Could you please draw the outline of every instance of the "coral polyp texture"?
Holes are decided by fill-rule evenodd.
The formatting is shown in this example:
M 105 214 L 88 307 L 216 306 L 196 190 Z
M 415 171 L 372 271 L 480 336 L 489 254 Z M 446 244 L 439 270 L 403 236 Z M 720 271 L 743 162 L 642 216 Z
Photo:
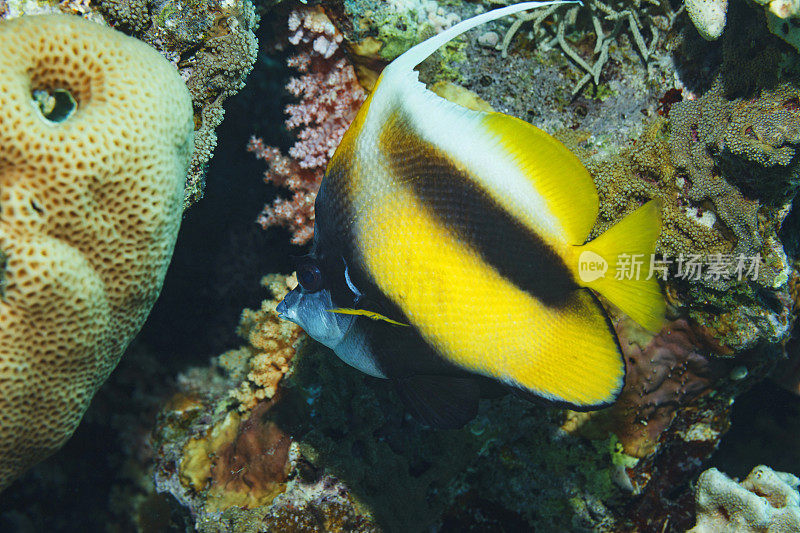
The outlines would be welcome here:
M 143 0 L 0 0 L 0 19 L 43 14 L 60 13 L 74 14 L 117 29 L 150 45 L 170 61 L 187 84 L 192 99 L 195 126 L 194 151 L 186 177 L 185 208 L 202 197 L 205 184 L 205 175 L 217 143 L 216 129 L 224 118 L 223 102 L 244 87 L 244 80 L 253 68 L 258 48 L 254 31 L 258 23 L 255 7 L 250 0 L 211 0 L 200 2 L 192 0 L 158 0 L 150 2 Z
M 257 220 L 265 228 L 276 226 L 286 227 L 293 233 L 292 242 L 299 245 L 307 243 L 313 235 L 314 202 L 326 165 L 366 96 L 356 77 L 355 72 L 340 46 L 343 37 L 321 9 L 307 8 L 293 11 L 288 18 L 289 43 L 297 48 L 296 53 L 287 60 L 288 65 L 298 70 L 300 76 L 291 78 L 286 88 L 293 95 L 300 98 L 300 102 L 287 106 L 286 127 L 297 131 L 297 140 L 286 156 L 276 148 L 265 146 L 260 139 L 252 138 L 247 149 L 267 162 L 268 168 L 264 178 L 266 182 L 290 189 L 291 198 L 278 198 L 266 207 Z
M 272 398 L 276 393 L 282 378 L 288 373 L 298 345 L 306 337 L 301 328 L 295 324 L 281 319 L 277 315 L 276 306 L 290 289 L 296 286 L 297 282 L 294 276 L 270 275 L 262 279 L 262 285 L 266 286 L 274 297 L 263 301 L 260 310 L 245 309 L 242 313 L 237 334 L 249 344 L 222 354 L 219 359 L 219 363 L 233 379 L 242 379 L 238 388 L 230 394 L 240 402 L 239 411 L 247 411 L 255 407 L 259 401 Z
M 725 28 L 728 4 L 728 0 L 686 0 L 685 4 L 688 15 L 702 37 L 707 40 L 715 40 L 719 38 Z
M 181 218 L 185 175 L 192 150 L 192 109 L 188 90 L 171 65 L 147 45 L 121 33 L 74 16 L 46 15 L 0 21 L 0 143 L 0 267 L 0 401 L 0 489 L 6 487 L 24 470 L 57 450 L 73 433 L 95 392 L 114 368 L 126 346 L 141 327 L 159 293 L 173 249 Z
M 257 42 L 254 32 L 258 19 L 253 4 L 248 0 L 213 0 L 198 2 L 191 0 L 159 0 L 152 2 L 141 0 L 99 0 L 96 4 L 97 9 L 112 26 L 151 45 L 169 60 L 179 71 L 189 89 L 194 109 L 195 133 L 195 147 L 186 180 L 186 207 L 202 197 L 206 170 L 217 143 L 216 129 L 224 118 L 223 102 L 241 89 L 256 60 Z
M 717 533 L 721 532 L 752 533 L 764 532 L 775 533 L 787 533 L 800 531 L 800 494 L 798 490 L 800 479 L 789 473 L 777 472 L 766 466 L 762 465 L 755 467 L 742 482 L 738 483 L 714 468 L 705 471 L 699 478 L 696 493 L 697 523 L 690 533 Z

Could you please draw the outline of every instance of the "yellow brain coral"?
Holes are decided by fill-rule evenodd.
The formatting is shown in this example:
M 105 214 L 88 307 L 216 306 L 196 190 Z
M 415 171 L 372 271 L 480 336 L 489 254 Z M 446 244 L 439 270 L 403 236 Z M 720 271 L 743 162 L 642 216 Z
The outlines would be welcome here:
M 95 391 L 114 368 L 127 344 L 141 327 L 159 293 L 173 249 L 180 222 L 184 181 L 192 144 L 192 109 L 187 89 L 170 64 L 147 45 L 108 28 L 70 15 L 47 15 L 0 21 L 0 204 L 0 491 L 23 471 L 56 450 L 71 436 Z

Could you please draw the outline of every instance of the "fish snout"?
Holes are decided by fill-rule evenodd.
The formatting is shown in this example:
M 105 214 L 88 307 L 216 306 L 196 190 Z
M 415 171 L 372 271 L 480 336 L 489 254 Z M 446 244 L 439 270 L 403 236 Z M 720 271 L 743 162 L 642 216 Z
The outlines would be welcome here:
M 280 318 L 294 322 L 296 318 L 296 314 L 295 309 L 300 299 L 300 295 L 297 289 L 292 289 L 276 307 L 276 312 Z

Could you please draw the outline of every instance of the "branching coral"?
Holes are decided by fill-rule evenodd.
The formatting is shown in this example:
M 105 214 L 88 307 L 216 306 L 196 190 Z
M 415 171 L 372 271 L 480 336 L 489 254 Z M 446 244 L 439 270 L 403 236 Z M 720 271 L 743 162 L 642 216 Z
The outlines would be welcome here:
M 292 286 L 296 285 L 296 280 L 278 275 L 265 277 L 261 284 L 269 287 L 273 299 L 264 300 L 260 310 L 255 311 L 247 309 L 243 311 L 237 334 L 248 341 L 248 345 L 220 356 L 220 365 L 230 373 L 232 377 L 243 380 L 235 390 L 230 394 L 240 402 L 239 411 L 251 410 L 260 400 L 272 398 L 276 394 L 279 382 L 288 373 L 298 343 L 304 336 L 299 326 L 278 318 L 275 308 Z
M 792 198 L 800 181 L 800 166 L 795 156 L 795 147 L 800 141 L 800 91 L 789 84 L 784 84 L 774 90 L 762 92 L 758 97 L 749 100 L 725 98 L 721 81 L 699 99 L 678 103 L 673 106 L 670 142 L 676 165 L 688 172 L 686 194 L 693 202 L 711 201 L 716 212 L 737 238 L 737 251 L 752 252 L 759 248 L 762 240 L 758 232 L 757 215 L 760 201 L 770 206 L 781 205 Z M 747 199 L 734 185 L 738 185 L 752 200 Z
M 618 154 L 607 159 L 587 159 L 587 165 L 592 173 L 601 199 L 598 222 L 593 233 L 597 235 L 609 228 L 626 214 L 651 198 L 661 198 L 664 206 L 662 217 L 663 230 L 657 244 L 657 251 L 666 257 L 676 257 L 680 254 L 699 253 L 709 254 L 730 251 L 731 246 L 720 232 L 714 229 L 714 214 L 685 198 L 682 187 L 685 183 L 674 163 L 669 148 L 669 122 L 664 118 L 655 118 L 648 126 L 644 133 Z
M 288 41 L 297 48 L 297 53 L 288 59 L 288 65 L 298 70 L 301 75 L 290 79 L 286 90 L 300 98 L 300 103 L 288 105 L 286 125 L 291 131 L 299 128 L 295 144 L 289 149 L 289 158 L 275 148 L 265 146 L 260 139 L 252 138 L 247 149 L 267 162 L 268 168 L 264 178 L 266 182 L 288 188 L 292 195 L 291 199 L 278 198 L 265 208 L 258 220 L 262 227 L 285 226 L 293 233 L 292 242 L 299 245 L 307 243 L 313 235 L 314 202 L 326 165 L 366 96 L 340 46 L 342 36 L 320 9 L 308 8 L 291 12 L 288 24 L 291 34 Z
M 787 84 L 753 98 L 728 100 L 718 87 L 698 99 L 673 104 L 668 118 L 657 118 L 633 144 L 610 158 L 587 160 L 601 199 L 596 234 L 605 230 L 627 213 L 650 198 L 661 198 L 664 206 L 662 213 L 663 229 L 656 249 L 670 273 L 666 293 L 695 319 L 715 334 L 731 353 L 751 348 L 761 341 L 779 342 L 788 334 L 790 321 L 789 300 L 785 285 L 790 268 L 778 234 L 789 207 L 787 202 L 795 193 L 798 182 L 794 142 L 798 129 L 796 113 L 792 109 L 796 90 Z M 729 261 L 723 276 L 687 276 L 684 259 L 691 256 L 707 259 L 714 257 L 756 258 L 758 269 L 756 280 L 732 274 L 739 261 Z
M 563 6 L 557 5 L 519 15 L 504 36 L 501 47 L 504 58 L 507 53 L 511 42 L 524 23 L 532 21 L 532 32 L 535 38 L 547 46 L 558 45 L 567 56 L 587 72 L 573 88 L 572 93 L 576 94 L 591 80 L 596 86 L 600 81 L 600 75 L 609 58 L 609 49 L 623 32 L 627 32 L 644 60 L 648 59 L 655 49 L 663 32 L 669 29 L 680 10 L 674 12 L 667 2 L 624 2 L 620 1 L 604 2 L 597 0 L 591 0 L 580 6 Z M 589 14 L 596 40 L 590 56 L 596 59 L 591 64 L 566 40 L 567 30 L 574 28 L 580 9 L 586 10 Z M 554 24 L 545 23 L 552 17 Z M 644 35 L 649 34 L 649 45 Z M 555 25 L 555 35 L 550 27 Z M 608 32 L 603 27 L 610 28 Z

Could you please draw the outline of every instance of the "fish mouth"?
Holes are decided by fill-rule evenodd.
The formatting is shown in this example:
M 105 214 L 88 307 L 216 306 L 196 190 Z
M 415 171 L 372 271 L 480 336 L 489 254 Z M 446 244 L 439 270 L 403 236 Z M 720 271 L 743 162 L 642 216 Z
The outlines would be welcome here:
M 287 317 L 288 307 L 283 299 L 277 306 L 276 306 L 276 311 L 279 318 L 286 320 L 289 320 L 288 315 Z

